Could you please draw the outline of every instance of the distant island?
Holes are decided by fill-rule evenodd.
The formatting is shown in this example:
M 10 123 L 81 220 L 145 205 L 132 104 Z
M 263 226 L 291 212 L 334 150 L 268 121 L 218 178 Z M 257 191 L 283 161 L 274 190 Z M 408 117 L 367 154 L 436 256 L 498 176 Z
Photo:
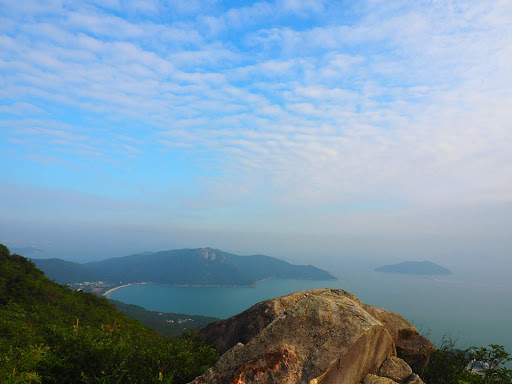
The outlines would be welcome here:
M 448 269 L 432 262 L 426 261 L 419 262 L 417 261 L 408 261 L 400 263 L 397 264 L 387 265 L 374 269 L 378 272 L 395 273 L 414 275 L 422 275 L 426 276 L 435 275 L 449 275 L 453 273 Z
M 270 278 L 277 278 L 317 280 L 335 280 L 336 278 L 326 271 L 310 265 L 295 265 L 269 256 L 261 255 L 241 256 L 210 248 L 199 248 L 195 249 L 184 249 L 138 254 L 82 264 L 58 259 L 32 259 L 37 267 L 44 271 L 47 276 L 61 284 L 68 284 L 75 288 L 102 294 L 114 288 L 125 285 L 147 282 L 177 285 L 191 285 L 206 286 L 210 285 L 237 286 L 249 286 L 254 285 L 259 281 Z

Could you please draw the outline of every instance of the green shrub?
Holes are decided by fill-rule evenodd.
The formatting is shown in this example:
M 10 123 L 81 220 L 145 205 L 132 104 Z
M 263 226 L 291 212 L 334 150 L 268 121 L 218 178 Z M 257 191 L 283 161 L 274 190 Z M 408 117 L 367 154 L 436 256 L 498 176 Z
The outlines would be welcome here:
M 430 384 L 512 384 L 512 371 L 504 365 L 512 360 L 511 356 L 505 351 L 503 346 L 491 344 L 489 347 L 473 347 L 463 350 L 455 348 L 455 343 L 446 337 L 439 348 L 435 350 L 430 359 L 429 363 L 423 371 L 421 376 L 425 383 Z M 475 369 L 478 365 L 482 369 Z

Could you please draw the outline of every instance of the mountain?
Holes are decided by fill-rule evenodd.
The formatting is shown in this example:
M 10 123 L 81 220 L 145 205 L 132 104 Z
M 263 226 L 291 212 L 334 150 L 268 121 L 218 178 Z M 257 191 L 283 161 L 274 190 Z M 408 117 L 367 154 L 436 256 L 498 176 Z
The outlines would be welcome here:
M 213 349 L 185 335 L 179 338 L 164 337 L 118 311 L 108 300 L 86 292 L 74 291 L 52 281 L 30 261 L 19 255 L 11 254 L 8 248 L 0 244 L 0 383 L 188 383 L 216 361 L 217 355 Z
M 381 272 L 394 273 L 406 274 L 413 275 L 448 275 L 453 273 L 450 270 L 437 264 L 427 261 L 420 262 L 414 261 L 409 261 L 391 265 L 386 265 L 375 269 L 375 271 Z
M 81 264 L 76 263 L 56 258 L 52 258 L 50 259 L 34 259 L 32 260 L 38 268 L 44 271 L 46 275 L 61 284 L 69 284 L 78 281 L 90 281 L 94 279 L 95 275 L 94 271 L 88 269 Z
M 226 285 L 247 286 L 255 283 L 260 280 L 273 277 L 279 278 L 323 280 L 337 279 L 327 272 L 310 265 L 294 265 L 278 259 L 263 255 L 241 256 L 210 248 L 200 248 L 198 249 L 183 249 L 140 254 L 114 258 L 96 262 L 81 264 L 55 259 L 34 259 L 34 263 L 58 283 L 68 284 L 86 281 L 104 281 L 119 284 L 124 284 L 144 281 L 165 284 L 188 285 Z

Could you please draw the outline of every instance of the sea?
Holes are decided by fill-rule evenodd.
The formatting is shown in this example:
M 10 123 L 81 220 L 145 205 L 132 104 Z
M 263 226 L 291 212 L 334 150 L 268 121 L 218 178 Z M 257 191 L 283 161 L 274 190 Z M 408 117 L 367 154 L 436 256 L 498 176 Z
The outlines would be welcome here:
M 423 334 L 439 345 L 445 336 L 457 341 L 456 345 L 462 348 L 495 344 L 503 345 L 508 352 L 512 354 L 512 287 L 508 270 L 497 273 L 491 268 L 477 268 L 461 265 L 453 269 L 454 275 L 428 277 L 376 272 L 372 263 L 351 263 L 347 262 L 332 266 L 328 270 L 339 279 L 324 281 L 277 279 L 269 279 L 259 282 L 256 287 L 192 286 L 179 286 L 152 284 L 128 286 L 117 290 L 108 295 L 109 298 L 140 306 L 152 311 L 182 313 L 227 318 L 236 314 L 261 301 L 298 291 L 320 288 L 333 288 L 342 289 L 354 294 L 362 301 L 368 304 L 389 309 L 405 317 Z

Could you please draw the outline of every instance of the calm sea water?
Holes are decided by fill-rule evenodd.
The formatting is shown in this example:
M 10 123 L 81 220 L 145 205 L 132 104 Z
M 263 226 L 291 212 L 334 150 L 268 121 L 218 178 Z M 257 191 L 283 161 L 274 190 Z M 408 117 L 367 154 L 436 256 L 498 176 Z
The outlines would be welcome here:
M 149 310 L 193 314 L 226 318 L 238 313 L 263 300 L 302 290 L 321 288 L 341 288 L 358 296 L 362 301 L 375 306 L 384 307 L 404 316 L 433 341 L 437 344 L 445 334 L 457 339 L 460 346 L 499 344 L 504 345 L 508 351 L 512 353 L 512 285 L 509 281 L 484 277 L 477 273 L 472 274 L 462 268 L 454 275 L 435 278 L 381 273 L 375 272 L 367 265 L 348 265 L 336 270 L 330 269 L 339 279 L 335 281 L 311 281 L 272 279 L 261 282 L 257 287 L 184 287 L 152 284 L 131 286 L 114 291 L 108 297 L 127 303 L 139 305 Z

